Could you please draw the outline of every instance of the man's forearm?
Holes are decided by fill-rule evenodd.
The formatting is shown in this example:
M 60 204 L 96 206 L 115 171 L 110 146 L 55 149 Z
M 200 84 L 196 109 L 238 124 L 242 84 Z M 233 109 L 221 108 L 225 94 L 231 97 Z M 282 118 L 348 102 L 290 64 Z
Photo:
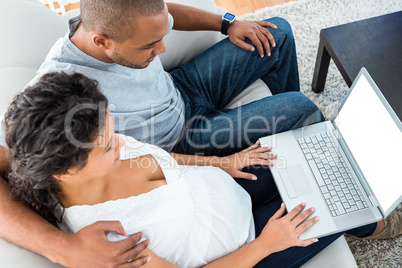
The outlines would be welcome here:
M 63 243 L 66 234 L 50 224 L 37 214 L 21 203 L 11 199 L 9 188 L 6 182 L 2 179 L 0 179 L 0 237 L 8 241 L 32 251 L 44 256 L 55 262 L 59 262 L 59 252 L 55 252 L 59 249 L 66 248 L 59 243 Z
M 53 251 L 57 249 L 56 243 L 60 243 L 64 240 L 60 237 L 67 235 L 50 224 L 33 211 L 20 202 L 16 201 L 11 198 L 9 186 L 5 180 L 1 176 L 0 180 L 0 237 L 20 246 L 28 249 L 55 261 L 58 254 Z M 0 175 L 4 176 L 9 166 L 9 162 L 7 158 L 7 149 L 0 145 Z
M 222 16 L 217 14 L 194 8 L 182 5 L 170 3 L 167 3 L 169 13 L 173 16 L 174 20 L 174 25 L 173 29 L 178 30 L 192 31 L 197 30 L 203 30 L 220 31 L 222 22 Z
M 4 147 L 0 145 L 0 177 L 4 179 L 6 175 L 6 173 L 9 167 L 9 162 L 7 158 L 7 149 Z

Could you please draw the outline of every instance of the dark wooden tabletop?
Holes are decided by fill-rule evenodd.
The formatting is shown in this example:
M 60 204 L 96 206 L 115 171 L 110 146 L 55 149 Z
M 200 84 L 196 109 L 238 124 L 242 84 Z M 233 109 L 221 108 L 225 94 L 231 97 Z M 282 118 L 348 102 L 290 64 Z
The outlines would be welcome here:
M 333 59 L 338 68 L 349 87 L 362 67 L 365 67 L 401 121 L 402 121 L 402 11 L 398 12 L 363 20 L 355 22 L 328 28 L 322 30 L 320 36 L 320 45 L 312 87 L 315 92 L 321 92 L 324 88 L 326 74 L 328 70 L 329 58 Z

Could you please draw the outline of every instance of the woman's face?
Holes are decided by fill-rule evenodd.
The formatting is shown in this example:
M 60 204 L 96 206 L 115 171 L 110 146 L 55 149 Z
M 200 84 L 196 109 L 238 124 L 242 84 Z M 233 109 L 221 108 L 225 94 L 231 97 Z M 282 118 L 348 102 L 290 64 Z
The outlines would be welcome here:
M 105 126 L 101 131 L 96 141 L 96 145 L 89 154 L 87 163 L 85 167 L 79 170 L 74 172 L 74 170 L 70 171 L 69 174 L 74 174 L 79 175 L 80 178 L 84 177 L 89 179 L 90 178 L 97 178 L 101 177 L 106 176 L 119 167 L 121 163 L 120 154 L 120 149 L 125 145 L 125 141 L 114 133 L 113 126 L 113 119 L 108 110 L 106 117 Z

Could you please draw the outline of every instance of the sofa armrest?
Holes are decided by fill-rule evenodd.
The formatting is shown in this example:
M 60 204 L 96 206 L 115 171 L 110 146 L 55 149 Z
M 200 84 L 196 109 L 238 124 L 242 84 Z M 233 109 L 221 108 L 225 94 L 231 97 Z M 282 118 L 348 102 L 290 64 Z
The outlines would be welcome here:
M 302 268 L 320 268 L 324 267 L 329 268 L 340 268 L 338 267 L 347 268 L 358 268 L 353 255 L 351 252 L 344 236 L 341 236 L 336 240 L 301 267 Z

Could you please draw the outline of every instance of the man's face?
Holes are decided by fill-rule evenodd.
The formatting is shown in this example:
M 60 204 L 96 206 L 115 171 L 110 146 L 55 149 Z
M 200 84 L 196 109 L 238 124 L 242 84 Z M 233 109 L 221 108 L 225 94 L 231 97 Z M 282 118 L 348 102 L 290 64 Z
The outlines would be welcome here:
M 169 29 L 169 21 L 167 8 L 165 5 L 165 9 L 159 14 L 155 16 L 149 16 L 139 17 L 136 22 L 136 26 L 137 30 L 133 38 L 131 38 L 122 43 L 114 42 L 114 48 L 109 58 L 114 62 L 118 64 L 132 68 L 139 69 L 146 68 L 153 60 L 156 56 L 165 52 L 167 50 L 163 40 Z

